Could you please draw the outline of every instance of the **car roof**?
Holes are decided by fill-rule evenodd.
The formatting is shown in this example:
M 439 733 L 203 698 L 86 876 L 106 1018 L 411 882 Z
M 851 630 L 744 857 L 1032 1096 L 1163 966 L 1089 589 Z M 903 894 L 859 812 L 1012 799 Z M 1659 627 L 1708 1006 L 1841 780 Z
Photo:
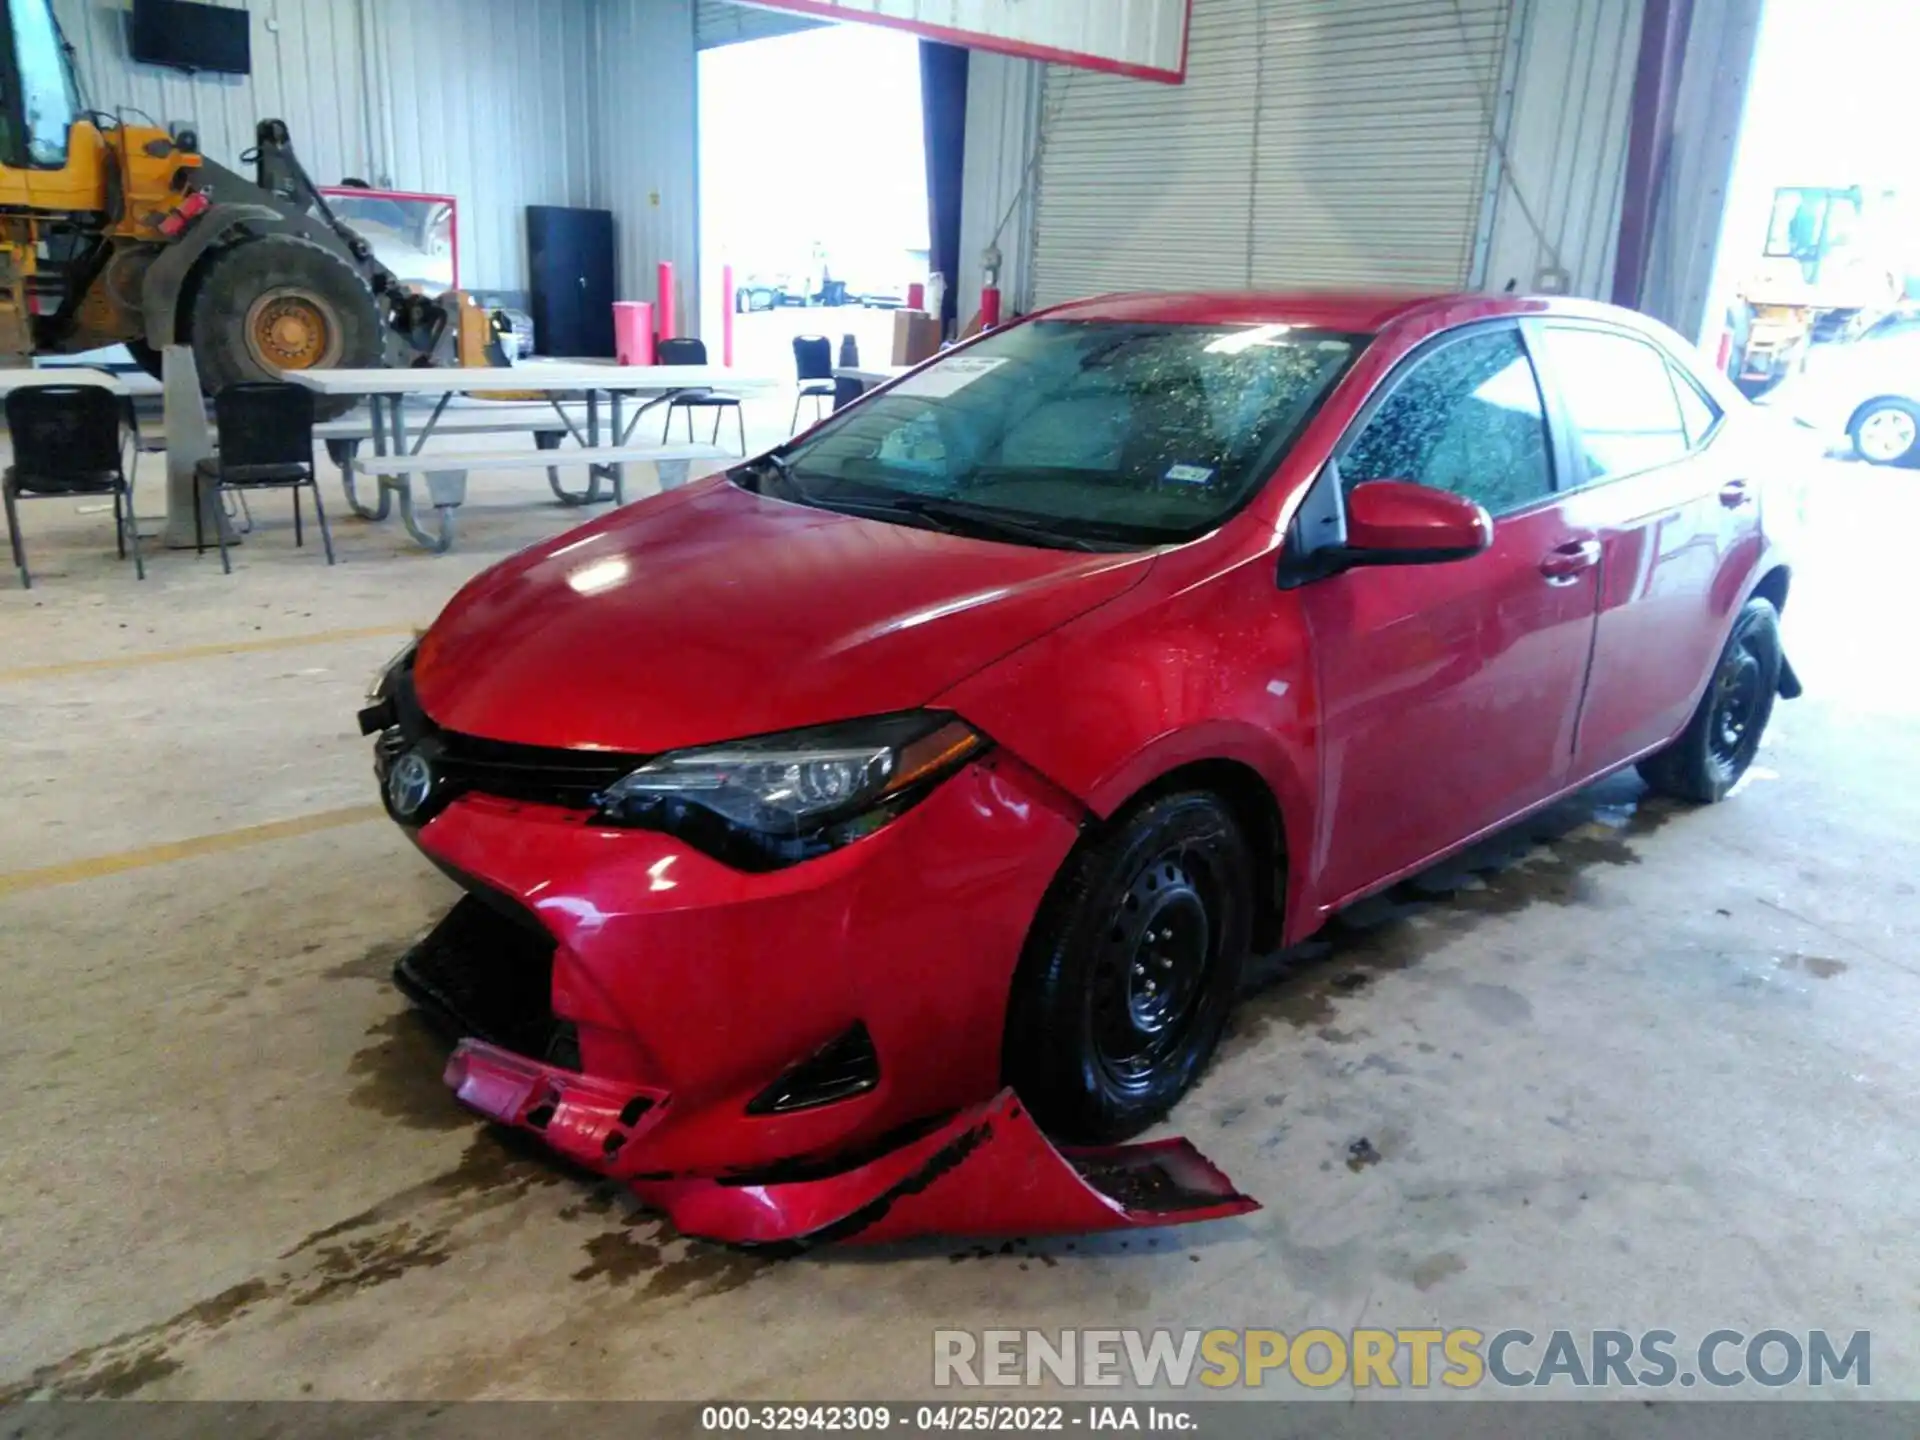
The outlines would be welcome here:
M 1286 324 L 1364 334 L 1376 334 L 1392 323 L 1418 315 L 1452 323 L 1504 315 L 1551 314 L 1605 321 L 1642 330 L 1665 329 L 1645 316 L 1613 305 L 1561 296 L 1534 296 L 1378 287 L 1363 289 L 1309 289 L 1261 292 L 1164 292 L 1117 293 L 1072 301 L 1038 312 L 1041 317 L 1085 320 L 1209 324 Z
M 1372 334 L 1411 312 L 1462 301 L 1497 302 L 1487 313 L 1516 313 L 1539 308 L 1538 304 L 1513 297 L 1471 296 L 1463 293 L 1379 288 L 1360 290 L 1309 290 L 1266 292 L 1202 292 L 1110 294 L 1071 302 L 1041 312 L 1051 318 L 1172 323 L 1247 323 L 1288 324 Z

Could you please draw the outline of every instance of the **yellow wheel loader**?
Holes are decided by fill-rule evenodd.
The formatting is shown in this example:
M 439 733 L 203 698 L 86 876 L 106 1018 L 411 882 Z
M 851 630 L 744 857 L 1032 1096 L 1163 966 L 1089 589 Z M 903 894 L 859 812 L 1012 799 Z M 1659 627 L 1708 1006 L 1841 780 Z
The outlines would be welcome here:
M 83 108 L 69 53 L 47 0 L 10 0 L 0 54 L 0 365 L 24 365 L 32 355 L 71 353 L 124 342 L 142 365 L 157 374 L 161 348 L 190 344 L 205 389 L 305 368 L 407 365 L 430 360 L 454 314 L 447 302 L 412 291 L 376 260 L 366 241 L 334 216 L 294 155 L 284 123 L 259 122 L 251 180 L 201 155 L 193 133 L 134 124 Z

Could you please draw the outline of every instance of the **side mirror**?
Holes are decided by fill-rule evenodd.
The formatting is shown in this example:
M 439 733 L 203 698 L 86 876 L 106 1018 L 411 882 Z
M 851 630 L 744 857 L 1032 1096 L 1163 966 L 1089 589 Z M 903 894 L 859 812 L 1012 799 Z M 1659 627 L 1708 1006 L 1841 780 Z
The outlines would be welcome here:
M 1482 505 L 1450 492 L 1406 481 L 1389 479 L 1360 483 L 1347 495 L 1346 544 L 1342 557 L 1348 565 L 1389 565 L 1440 563 L 1471 558 L 1490 547 L 1493 536 L 1492 520 Z

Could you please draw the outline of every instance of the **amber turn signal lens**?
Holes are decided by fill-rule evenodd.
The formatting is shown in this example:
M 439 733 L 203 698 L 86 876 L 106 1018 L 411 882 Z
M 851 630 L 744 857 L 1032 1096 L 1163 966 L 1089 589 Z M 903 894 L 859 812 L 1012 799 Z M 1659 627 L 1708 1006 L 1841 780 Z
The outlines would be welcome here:
M 949 772 L 984 747 L 984 740 L 964 723 L 956 720 L 921 738 L 900 748 L 898 762 L 884 789 L 883 794 L 896 793 L 928 778 Z

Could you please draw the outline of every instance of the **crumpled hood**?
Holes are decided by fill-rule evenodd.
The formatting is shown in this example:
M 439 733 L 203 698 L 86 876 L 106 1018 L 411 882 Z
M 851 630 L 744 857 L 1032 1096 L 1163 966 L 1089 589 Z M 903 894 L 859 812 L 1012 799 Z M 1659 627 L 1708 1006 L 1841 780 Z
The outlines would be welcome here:
M 1150 554 L 1093 554 L 984 541 L 842 515 L 761 497 L 717 478 L 634 505 L 516 556 L 477 578 L 455 597 L 424 638 L 414 670 L 417 697 L 432 720 L 455 732 L 525 744 L 648 753 L 919 706 L 976 670 L 1137 584 L 1153 563 Z

